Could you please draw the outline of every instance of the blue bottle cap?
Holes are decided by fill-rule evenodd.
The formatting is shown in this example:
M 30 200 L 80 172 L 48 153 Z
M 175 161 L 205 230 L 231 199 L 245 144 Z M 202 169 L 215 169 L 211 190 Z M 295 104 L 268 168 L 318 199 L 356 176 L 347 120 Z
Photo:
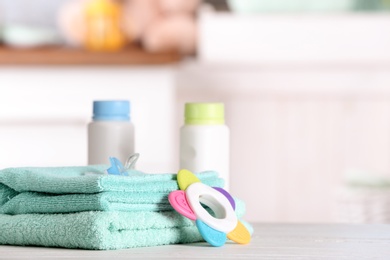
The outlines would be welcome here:
M 128 101 L 117 100 L 115 101 L 94 101 L 93 104 L 93 120 L 96 121 L 130 121 L 130 102 Z

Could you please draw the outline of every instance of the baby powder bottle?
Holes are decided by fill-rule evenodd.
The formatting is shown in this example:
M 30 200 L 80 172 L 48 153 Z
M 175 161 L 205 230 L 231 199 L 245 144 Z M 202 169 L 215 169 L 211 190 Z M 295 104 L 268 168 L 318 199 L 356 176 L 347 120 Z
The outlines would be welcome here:
M 134 154 L 134 127 L 130 120 L 130 105 L 129 101 L 94 101 L 93 106 L 93 121 L 88 126 L 88 165 L 99 164 L 109 164 L 109 157 L 115 157 L 124 163 L 130 155 Z
M 225 189 L 229 191 L 229 130 L 224 121 L 224 105 L 221 103 L 187 103 L 185 106 L 185 124 L 180 130 L 180 168 L 189 170 L 197 173 L 202 171 L 211 170 L 218 172 L 221 178 L 225 179 Z

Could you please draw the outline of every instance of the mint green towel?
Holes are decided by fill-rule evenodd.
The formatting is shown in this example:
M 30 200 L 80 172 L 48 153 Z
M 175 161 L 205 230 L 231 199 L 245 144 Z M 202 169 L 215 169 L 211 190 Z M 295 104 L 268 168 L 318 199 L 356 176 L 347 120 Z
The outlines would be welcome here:
M 176 174 L 146 174 L 136 171 L 131 171 L 128 176 L 114 176 L 103 173 L 109 166 L 35 168 L 13 168 L 0 170 L 0 212 L 5 214 L 0 214 L 0 244 L 19 245 L 29 245 L 92 249 L 116 249 L 202 241 L 202 237 L 193 223 L 172 210 L 167 199 L 169 192 L 178 189 Z M 214 172 L 205 172 L 197 174 L 201 181 L 211 186 L 223 187 L 223 180 Z M 239 217 L 243 217 L 245 210 L 245 204 L 236 198 L 236 212 Z M 68 214 L 57 214 L 66 212 Z
M 158 211 L 173 210 L 168 201 L 168 195 L 164 193 L 136 193 L 114 192 L 104 192 L 93 194 L 78 194 L 60 195 L 30 192 L 23 192 L 11 197 L 10 195 L 8 199 L 3 199 L 4 203 L 0 203 L 0 214 L 13 214 L 46 213 L 69 213 L 85 211 L 125 211 L 129 212 L 146 211 Z
M 0 244 L 17 245 L 32 245 L 52 247 L 58 247 L 92 249 L 102 250 L 164 245 L 168 244 L 197 242 L 203 240 L 194 224 L 189 220 L 174 211 L 156 212 L 94 212 L 84 212 L 68 214 L 33 214 L 11 215 L 0 214 Z M 244 216 L 245 208 L 243 201 L 237 201 L 236 213 L 238 217 Z M 247 224 L 250 230 L 252 231 L 251 227 Z
M 168 192 L 178 189 L 176 178 L 176 174 L 145 174 L 138 171 L 129 171 L 129 176 L 120 176 L 103 174 L 109 165 L 98 165 L 96 166 L 66 167 L 43 167 L 21 168 L 8 168 L 0 171 L 0 183 L 18 192 L 32 191 L 59 194 L 79 193 L 83 194 L 88 193 L 96 193 L 105 191 L 124 192 Z M 216 172 L 203 172 L 198 175 L 202 182 L 208 179 L 216 177 Z
M 109 166 L 89 166 L 85 167 L 26 168 L 13 168 L 0 170 L 0 213 L 7 214 L 50 213 L 67 213 L 89 211 L 162 211 L 172 209 L 167 199 L 169 192 L 178 189 L 176 178 L 176 174 L 146 174 L 135 171 L 131 171 L 128 176 L 119 176 L 105 175 L 104 170 Z M 196 175 L 207 185 L 219 187 L 223 187 L 223 180 L 214 172 L 204 172 Z

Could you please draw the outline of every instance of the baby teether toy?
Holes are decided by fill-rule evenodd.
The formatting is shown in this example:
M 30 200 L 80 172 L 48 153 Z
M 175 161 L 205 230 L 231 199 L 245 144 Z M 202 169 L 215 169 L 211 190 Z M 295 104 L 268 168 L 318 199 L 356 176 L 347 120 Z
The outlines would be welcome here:
M 214 246 L 221 246 L 225 244 L 227 238 L 239 244 L 246 244 L 250 242 L 251 236 L 247 229 L 237 218 L 235 211 L 235 201 L 228 192 L 221 188 L 211 187 L 204 184 L 191 172 L 183 169 L 178 172 L 177 180 L 180 190 L 174 191 L 169 194 L 168 199 L 173 208 L 182 215 L 194 221 L 202 237 L 209 243 Z M 210 208 L 216 216 L 212 216 L 202 205 L 203 204 Z

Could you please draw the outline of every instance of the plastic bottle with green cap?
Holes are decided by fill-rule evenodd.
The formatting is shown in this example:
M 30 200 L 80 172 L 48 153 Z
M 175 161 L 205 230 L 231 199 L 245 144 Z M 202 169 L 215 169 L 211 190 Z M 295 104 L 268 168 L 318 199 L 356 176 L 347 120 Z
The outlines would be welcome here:
M 189 170 L 193 172 L 199 172 L 211 170 L 218 172 L 220 176 L 225 180 L 225 188 L 229 191 L 229 142 L 230 136 L 228 127 L 225 125 L 224 108 L 224 103 L 185 103 L 185 123 L 180 130 L 180 168 Z
M 109 157 L 117 157 L 121 162 L 125 162 L 128 157 L 134 153 L 134 127 L 130 119 L 130 102 L 125 100 L 109 100 L 105 101 L 94 101 L 93 106 L 93 121 L 88 126 L 88 165 L 101 164 L 109 164 Z

